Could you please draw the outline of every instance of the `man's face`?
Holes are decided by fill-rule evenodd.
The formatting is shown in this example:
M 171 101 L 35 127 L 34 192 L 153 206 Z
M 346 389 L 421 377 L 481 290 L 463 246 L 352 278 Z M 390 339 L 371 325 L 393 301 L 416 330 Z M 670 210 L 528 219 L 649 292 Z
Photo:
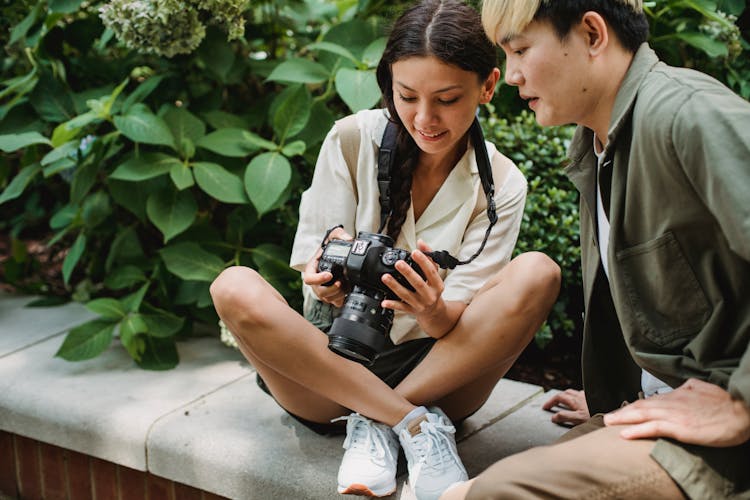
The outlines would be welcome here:
M 561 125 L 570 123 L 585 124 L 592 113 L 596 101 L 595 90 L 590 80 L 590 62 L 586 37 L 575 26 L 564 40 L 560 40 L 553 28 L 548 22 L 533 21 L 522 33 L 500 44 L 506 56 L 505 80 L 510 85 L 517 86 L 521 97 L 528 101 L 529 106 L 535 113 L 537 122 L 543 126 Z

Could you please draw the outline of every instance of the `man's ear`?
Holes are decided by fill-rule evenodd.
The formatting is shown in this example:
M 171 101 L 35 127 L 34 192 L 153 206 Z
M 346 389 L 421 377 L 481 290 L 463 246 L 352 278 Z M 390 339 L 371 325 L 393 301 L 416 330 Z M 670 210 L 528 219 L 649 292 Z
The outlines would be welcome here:
M 588 11 L 582 16 L 579 27 L 586 39 L 590 55 L 594 56 L 599 55 L 606 49 L 610 42 L 608 25 L 604 19 L 599 13 L 592 11 Z
M 500 77 L 500 71 L 498 68 L 494 68 L 490 74 L 483 84 L 480 96 L 480 104 L 485 104 L 491 101 L 495 91 L 498 82 Z

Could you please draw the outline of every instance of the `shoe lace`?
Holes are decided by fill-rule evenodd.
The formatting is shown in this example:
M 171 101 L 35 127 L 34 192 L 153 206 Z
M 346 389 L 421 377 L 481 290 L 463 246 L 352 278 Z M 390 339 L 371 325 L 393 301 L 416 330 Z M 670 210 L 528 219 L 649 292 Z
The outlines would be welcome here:
M 386 458 L 391 461 L 394 459 L 391 448 L 388 444 L 390 440 L 386 434 L 391 429 L 384 429 L 377 425 L 371 420 L 357 413 L 353 413 L 350 415 L 336 418 L 330 421 L 333 422 L 347 420 L 347 429 L 346 436 L 343 446 L 347 450 L 351 449 L 364 451 L 370 454 L 373 458 L 380 459 Z
M 442 470 L 453 461 L 457 463 L 461 463 L 456 451 L 452 445 L 452 440 L 450 436 L 455 433 L 455 426 L 443 423 L 441 418 L 440 423 L 425 421 L 420 423 L 421 433 L 412 438 L 414 454 L 423 468 L 431 468 L 437 470 Z

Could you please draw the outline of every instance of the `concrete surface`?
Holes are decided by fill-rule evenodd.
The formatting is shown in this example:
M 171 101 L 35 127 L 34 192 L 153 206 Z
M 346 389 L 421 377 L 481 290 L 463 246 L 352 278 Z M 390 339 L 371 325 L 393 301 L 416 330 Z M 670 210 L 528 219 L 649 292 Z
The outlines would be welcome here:
M 145 471 L 230 498 L 243 499 L 293 498 L 310 500 L 343 498 L 334 491 L 344 437 L 320 437 L 297 422 L 256 386 L 253 368 L 236 352 L 213 338 L 195 339 L 179 344 L 180 363 L 174 371 L 152 372 L 139 369 L 116 340 L 104 354 L 92 360 L 73 363 L 54 357 L 68 329 L 93 317 L 82 306 L 74 304 L 51 308 L 25 308 L 33 298 L 0 295 L 0 429 Z M 548 444 L 567 430 L 549 422 L 550 414 L 539 408 L 548 395 L 538 386 L 502 379 L 483 408 L 463 424 L 458 433 L 459 451 L 471 477 L 498 459 L 536 445 Z M 409 499 L 403 455 L 400 461 L 399 488 L 393 498 Z

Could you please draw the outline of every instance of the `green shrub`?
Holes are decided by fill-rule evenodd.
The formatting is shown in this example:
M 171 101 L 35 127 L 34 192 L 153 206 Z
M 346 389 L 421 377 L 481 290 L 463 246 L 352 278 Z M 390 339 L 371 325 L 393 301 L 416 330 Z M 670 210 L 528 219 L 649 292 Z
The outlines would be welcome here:
M 498 118 L 493 112 L 485 121 L 486 138 L 495 144 L 501 152 L 513 160 L 526 177 L 528 184 L 527 201 L 515 254 L 531 251 L 539 251 L 548 255 L 561 267 L 563 280 L 560 296 L 546 323 L 536 335 L 536 343 L 543 347 L 556 335 L 571 335 L 580 329 L 583 308 L 581 286 L 578 202 L 578 192 L 562 171 L 567 160 L 566 153 L 574 128 L 570 126 L 564 127 L 542 127 L 537 124 L 533 113 L 525 110 L 510 119 Z

